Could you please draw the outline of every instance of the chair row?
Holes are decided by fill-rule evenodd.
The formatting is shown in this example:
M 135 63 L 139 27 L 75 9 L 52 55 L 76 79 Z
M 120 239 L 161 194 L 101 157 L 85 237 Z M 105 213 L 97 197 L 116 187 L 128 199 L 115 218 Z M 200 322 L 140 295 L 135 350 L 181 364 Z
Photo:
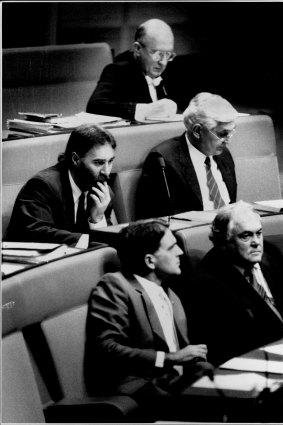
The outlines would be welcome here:
M 273 123 L 270 116 L 251 116 L 238 118 L 237 131 L 231 142 L 230 149 L 235 160 L 238 185 L 238 198 L 251 202 L 269 199 L 277 199 L 281 198 L 280 182 Z M 134 126 L 110 129 L 117 141 L 117 151 L 113 169 L 113 187 L 116 194 L 116 200 L 114 208 L 119 223 L 131 221 L 136 218 L 135 203 L 135 195 L 144 160 L 151 149 L 162 141 L 183 133 L 185 129 L 183 122 Z M 2 149 L 3 167 L 2 179 L 3 189 L 2 201 L 3 235 L 7 226 L 17 193 L 26 181 L 38 171 L 56 163 L 57 157 L 60 152 L 64 151 L 69 135 L 62 134 L 49 136 L 5 142 Z
M 92 289 L 104 273 L 118 270 L 119 262 L 114 248 L 102 246 L 15 274 L 3 280 L 2 291 L 2 404 L 3 408 L 2 419 L 4 423 L 77 422 L 125 422 L 138 421 L 138 409 L 134 400 L 126 396 L 101 398 L 87 396 L 83 378 L 83 367 L 85 324 L 88 298 Z M 188 269 L 193 270 L 211 246 L 209 239 L 210 224 L 181 230 L 175 233 L 177 239 L 184 252 L 185 259 L 188 263 Z M 263 218 L 264 235 L 271 242 L 275 243 L 283 255 L 283 215 L 274 215 Z
M 107 43 L 94 43 L 84 44 L 78 44 L 15 48 L 3 49 L 2 64 L 2 81 L 3 85 L 2 98 L 2 128 L 6 130 L 6 120 L 19 117 L 17 112 L 60 113 L 67 115 L 71 115 L 85 110 L 89 98 L 96 85 L 104 66 L 112 62 L 112 53 L 110 47 Z
M 91 290 L 104 273 L 117 270 L 118 266 L 116 251 L 108 246 L 95 249 L 24 271 L 3 280 L 2 303 L 3 322 L 2 327 L 2 419 L 3 423 L 79 422 L 126 422 L 130 422 L 137 409 L 136 402 L 127 396 L 107 397 L 87 397 L 83 379 L 83 367 L 85 324 L 88 298 Z

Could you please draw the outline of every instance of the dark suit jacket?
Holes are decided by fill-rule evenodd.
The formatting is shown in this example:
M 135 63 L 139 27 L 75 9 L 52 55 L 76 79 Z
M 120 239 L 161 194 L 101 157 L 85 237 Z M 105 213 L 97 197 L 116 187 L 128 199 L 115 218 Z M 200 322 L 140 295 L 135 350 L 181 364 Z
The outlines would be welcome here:
M 268 305 L 252 287 L 241 273 L 231 262 L 224 252 L 213 247 L 204 258 L 200 264 L 196 273 L 195 279 L 188 284 L 186 294 L 182 300 L 193 328 L 192 337 L 192 342 L 204 341 L 208 347 L 208 360 L 216 366 L 233 357 L 239 355 L 283 337 L 283 323 Z M 283 318 L 283 284 L 282 259 L 277 253 L 276 249 L 266 244 L 265 251 L 261 265 L 261 269 L 274 298 L 278 310 Z M 277 263 L 277 257 L 281 264 Z
M 137 191 L 137 213 L 140 218 L 155 217 L 160 216 L 171 215 L 187 211 L 198 210 L 203 210 L 203 206 L 200 188 L 190 155 L 184 133 L 183 135 L 165 141 L 152 149 L 145 161 L 142 174 Z M 235 202 L 237 189 L 234 161 L 228 149 L 225 149 L 221 155 L 214 157 L 220 170 L 228 190 L 231 202 Z M 168 195 L 161 167 L 158 162 L 156 154 L 160 154 L 165 159 L 165 171 L 171 198 L 171 202 L 169 202 Z
M 68 176 L 68 169 L 63 163 L 59 163 L 53 166 L 39 172 L 26 183 L 17 196 L 13 210 L 6 237 L 7 240 L 34 242 L 64 243 L 70 245 L 75 245 L 81 236 L 81 233 L 77 233 L 75 229 L 74 206 L 72 191 Z M 108 221 L 111 213 L 111 206 L 105 214 Z
M 137 103 L 152 103 L 147 83 L 140 67 L 134 58 L 132 52 L 128 51 L 116 57 L 114 63 L 107 65 L 104 69 L 96 87 L 88 102 L 86 111 L 90 113 L 117 116 L 127 119 L 133 120 Z M 162 75 L 163 80 L 162 84 L 166 87 L 165 91 L 161 89 L 161 94 L 158 98 L 168 97 L 174 100 L 166 82 L 166 70 Z
M 125 277 L 121 272 L 106 274 L 93 290 L 90 296 L 86 327 L 85 372 L 85 381 L 90 394 L 117 394 L 121 393 L 132 395 L 149 383 L 156 388 L 165 388 L 171 382 L 179 378 L 174 368 L 170 367 L 159 368 L 155 367 L 156 351 L 169 351 L 159 320 L 153 305 L 145 290 L 134 277 Z M 175 322 L 180 348 L 189 344 L 186 317 L 180 300 L 172 290 L 168 289 L 168 295 L 172 303 Z

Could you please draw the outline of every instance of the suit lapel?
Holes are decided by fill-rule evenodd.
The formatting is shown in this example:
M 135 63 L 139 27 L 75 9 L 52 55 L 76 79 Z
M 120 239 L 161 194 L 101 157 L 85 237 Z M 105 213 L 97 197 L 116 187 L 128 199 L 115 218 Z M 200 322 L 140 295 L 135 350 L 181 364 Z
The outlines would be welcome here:
M 233 192 L 234 182 L 232 174 L 231 176 L 231 171 L 223 154 L 219 156 L 215 155 L 213 158 L 216 162 L 219 169 L 222 175 L 224 181 L 226 185 L 231 201 L 233 200 Z
M 63 215 L 65 219 L 65 222 L 66 228 L 73 229 L 74 229 L 75 222 L 74 211 L 74 203 L 72 191 L 69 179 L 67 167 L 61 165 L 61 171 L 60 169 L 61 174 L 62 190 L 62 199 Z
M 175 325 L 179 339 L 179 343 L 181 343 L 180 336 L 183 341 L 185 346 L 189 344 L 188 333 L 187 321 L 185 313 L 182 305 L 178 296 L 169 288 L 168 291 L 168 296 L 171 302 L 173 308 L 173 312 Z M 179 345 L 182 346 L 182 344 Z
M 181 139 L 177 149 L 176 150 L 176 160 L 180 165 L 180 170 L 186 185 L 190 187 L 193 192 L 198 199 L 201 205 L 203 205 L 202 200 L 201 192 L 199 184 L 197 177 L 189 152 L 185 135 L 185 132 L 181 137 Z
M 130 281 L 131 284 L 140 295 L 144 306 L 145 311 L 153 332 L 154 333 L 165 342 L 166 346 L 167 345 L 165 337 L 159 320 L 155 309 L 153 304 L 150 299 L 147 293 L 139 282 L 138 282 L 135 278 Z

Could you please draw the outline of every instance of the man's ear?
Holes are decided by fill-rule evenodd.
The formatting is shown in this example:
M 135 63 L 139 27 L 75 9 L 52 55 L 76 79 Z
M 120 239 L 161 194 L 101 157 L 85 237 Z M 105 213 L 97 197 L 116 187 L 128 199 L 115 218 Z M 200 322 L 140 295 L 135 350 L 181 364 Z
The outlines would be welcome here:
M 133 45 L 133 49 L 135 56 L 139 56 L 140 55 L 140 51 L 141 47 L 139 43 L 140 42 L 134 42 Z
M 155 269 L 155 265 L 154 256 L 151 254 L 146 254 L 144 260 L 146 265 L 150 270 L 154 270 Z
M 76 152 L 72 152 L 72 162 L 75 167 L 78 167 L 80 165 L 81 161 L 81 159 L 80 158 Z
M 197 123 L 198 124 L 194 124 L 192 128 L 192 132 L 195 138 L 200 139 L 201 133 L 201 125 Z

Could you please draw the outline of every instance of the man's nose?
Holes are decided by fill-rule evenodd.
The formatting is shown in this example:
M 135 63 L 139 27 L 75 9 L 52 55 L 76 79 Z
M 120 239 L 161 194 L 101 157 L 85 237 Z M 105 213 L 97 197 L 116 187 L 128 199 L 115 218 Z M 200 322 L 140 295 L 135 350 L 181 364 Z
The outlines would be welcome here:
M 255 235 L 253 235 L 251 241 L 252 244 L 255 245 L 259 245 L 261 240 L 261 236 Z
M 101 172 L 105 175 L 109 176 L 112 168 L 112 164 L 108 163 L 105 163 L 101 169 Z

